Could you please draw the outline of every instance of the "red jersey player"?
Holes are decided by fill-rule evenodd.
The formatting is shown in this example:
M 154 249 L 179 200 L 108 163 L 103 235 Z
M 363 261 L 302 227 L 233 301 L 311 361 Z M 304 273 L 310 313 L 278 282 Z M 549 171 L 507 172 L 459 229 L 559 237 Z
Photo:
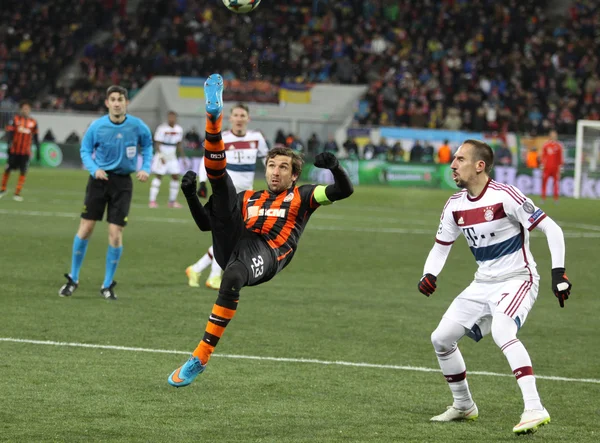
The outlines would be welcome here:
M 542 155 L 541 164 L 543 169 L 541 197 L 544 202 L 546 198 L 546 192 L 548 179 L 553 176 L 553 192 L 554 200 L 557 201 L 559 196 L 559 192 L 560 170 L 563 163 L 563 146 L 557 139 L 557 132 L 553 129 L 549 134 L 550 139 L 542 146 Z

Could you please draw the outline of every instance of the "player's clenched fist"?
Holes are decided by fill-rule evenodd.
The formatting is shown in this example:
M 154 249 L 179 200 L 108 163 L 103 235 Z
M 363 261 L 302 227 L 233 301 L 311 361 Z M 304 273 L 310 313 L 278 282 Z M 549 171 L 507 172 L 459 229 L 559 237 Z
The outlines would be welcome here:
M 186 197 L 191 197 L 196 193 L 197 177 L 196 173 L 192 171 L 187 171 L 182 179 L 181 185 L 181 189 L 183 193 Z
M 334 169 L 339 166 L 339 162 L 335 155 L 329 152 L 325 152 L 318 154 L 315 158 L 314 165 L 319 168 L 328 169 Z
M 429 296 L 435 291 L 436 287 L 436 283 L 437 277 L 429 273 L 426 273 L 421 279 L 418 285 L 418 288 L 421 293 L 427 296 Z

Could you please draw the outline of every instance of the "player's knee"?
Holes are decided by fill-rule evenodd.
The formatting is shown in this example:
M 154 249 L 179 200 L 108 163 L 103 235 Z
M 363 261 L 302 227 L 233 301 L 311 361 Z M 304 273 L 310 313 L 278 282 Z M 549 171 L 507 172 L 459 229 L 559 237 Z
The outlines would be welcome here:
M 85 240 L 90 238 L 93 232 L 96 222 L 97 221 L 93 220 L 81 219 L 79 229 L 78 227 L 77 235 L 79 238 Z
M 496 314 L 493 318 L 491 329 L 492 338 L 498 347 L 502 348 L 507 343 L 517 338 L 518 327 L 515 321 L 510 317 L 505 314 Z
M 152 179 L 151 186 L 155 187 L 159 187 L 161 184 L 161 178 L 155 177 Z
M 438 327 L 431 335 L 431 342 L 436 352 L 441 353 L 446 352 L 452 349 L 454 345 L 454 340 L 446 334 L 444 334 Z
M 234 261 L 231 265 L 227 266 L 224 272 L 219 292 L 222 296 L 235 297 L 239 297 L 239 290 L 246 285 L 248 281 L 249 275 L 245 265 L 238 261 Z

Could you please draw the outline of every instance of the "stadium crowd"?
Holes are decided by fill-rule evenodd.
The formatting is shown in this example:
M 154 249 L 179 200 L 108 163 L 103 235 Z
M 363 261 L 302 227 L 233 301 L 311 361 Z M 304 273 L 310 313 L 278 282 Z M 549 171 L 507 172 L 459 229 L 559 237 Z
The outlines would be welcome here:
M 253 14 L 237 16 L 223 8 L 220 0 L 147 0 L 138 3 L 136 15 L 125 15 L 122 1 L 113 0 L 50 0 L 31 3 L 8 0 L 9 5 L 0 12 L 0 80 L 3 98 L 47 98 L 36 103 L 36 107 L 100 111 L 106 86 L 117 83 L 130 89 L 132 96 L 154 75 L 204 76 L 214 71 L 223 72 L 226 78 L 280 82 L 368 84 L 370 89 L 357 108 L 356 121 L 361 124 L 477 130 L 511 130 L 536 134 L 554 126 L 560 133 L 573 133 L 578 118 L 600 119 L 600 64 L 598 60 L 600 41 L 600 6 L 593 0 L 574 1 L 566 16 L 550 17 L 546 1 L 436 0 L 315 0 L 307 6 L 307 1 L 293 0 L 261 5 Z M 80 73 L 69 87 L 56 87 L 56 75 L 71 62 L 76 53 L 82 54 L 78 62 Z M 98 43 L 88 42 L 93 30 L 105 30 L 110 37 Z

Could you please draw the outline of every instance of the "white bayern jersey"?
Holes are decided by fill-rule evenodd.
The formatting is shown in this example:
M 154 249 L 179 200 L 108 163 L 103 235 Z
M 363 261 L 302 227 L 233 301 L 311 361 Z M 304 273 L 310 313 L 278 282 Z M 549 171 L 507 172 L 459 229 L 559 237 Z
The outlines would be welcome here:
M 227 171 L 232 180 L 237 192 L 253 189 L 257 158 L 263 158 L 267 156 L 268 152 L 268 147 L 264 138 L 261 132 L 254 130 L 248 130 L 244 136 L 237 136 L 229 130 L 222 132 L 222 138 L 225 147 L 227 163 Z M 206 173 L 203 161 L 200 166 L 199 177 L 199 181 L 206 181 Z
M 157 127 L 154 136 L 154 141 L 158 143 L 162 155 L 165 160 L 171 160 L 176 159 L 177 155 L 176 151 L 177 147 L 177 144 L 183 140 L 183 130 L 181 126 L 177 124 L 171 128 L 166 122 Z
M 533 229 L 546 217 L 545 213 L 534 205 L 532 201 L 513 186 L 502 184 L 490 179 L 481 194 L 476 198 L 471 198 L 465 189 L 451 196 L 444 207 L 436 237 L 436 242 L 445 245 L 450 245 L 463 233 L 478 265 L 474 280 L 485 282 L 496 282 L 522 278 L 527 281 L 537 281 L 539 277 L 534 259 L 529 248 L 529 232 Z

